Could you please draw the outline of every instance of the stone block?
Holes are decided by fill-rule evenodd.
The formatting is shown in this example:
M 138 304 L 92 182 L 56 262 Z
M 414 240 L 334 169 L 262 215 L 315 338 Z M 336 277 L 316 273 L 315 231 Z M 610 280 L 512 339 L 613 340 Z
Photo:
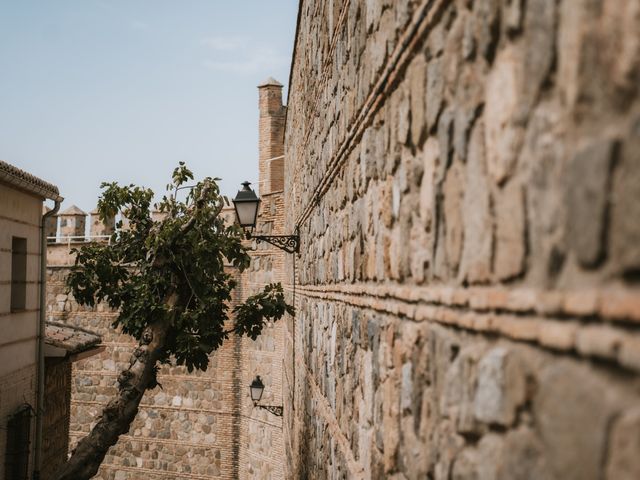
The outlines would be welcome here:
M 495 243 L 494 272 L 497 278 L 505 280 L 518 276 L 523 272 L 525 263 L 526 245 L 525 234 L 526 224 L 524 204 L 524 193 L 521 185 L 515 182 L 510 182 L 503 189 L 495 191 L 493 202 L 495 214 Z
M 426 121 L 427 133 L 431 133 L 438 124 L 438 119 L 442 110 L 444 102 L 444 81 L 442 67 L 442 60 L 439 58 L 430 58 L 427 66 L 426 95 Z
M 423 163 L 423 174 L 420 188 L 419 207 L 419 211 L 423 226 L 428 231 L 433 232 L 433 224 L 435 212 L 434 210 L 435 204 L 435 170 L 439 160 L 439 144 L 435 137 L 431 135 L 424 144 L 422 155 Z
M 542 444 L 540 440 L 530 428 L 522 426 L 514 430 L 509 431 L 506 435 L 504 441 L 503 459 L 499 468 L 499 480 L 528 480 L 533 479 L 540 480 L 544 480 L 553 478 L 549 469 Z
M 398 142 L 405 146 L 408 143 L 411 123 L 411 103 L 407 87 L 398 91 L 395 95 L 400 95 L 395 106 L 395 110 L 397 117 L 396 121 L 397 131 L 397 138 Z
M 524 5 L 524 0 L 502 0 L 502 15 L 505 33 L 512 35 L 520 31 L 525 12 Z
M 473 5 L 473 21 L 474 33 L 476 38 L 478 53 L 488 60 L 492 60 L 499 35 L 499 0 L 476 0 Z
M 523 53 L 510 44 L 498 52 L 493 67 L 487 76 L 485 96 L 485 130 L 488 170 L 490 175 L 496 183 L 501 184 L 513 173 L 518 155 L 524 139 L 524 130 L 522 124 L 522 119 L 518 118 L 521 106 L 520 90 L 523 80 L 522 62 L 520 57 Z
M 451 419 L 458 432 L 468 434 L 477 433 L 479 426 L 474 416 L 474 399 L 476 395 L 477 373 L 477 364 L 483 352 L 484 348 L 480 345 L 473 345 L 462 349 L 457 356 L 446 373 L 440 409 L 442 415 Z
M 525 10 L 523 42 L 520 60 L 523 64 L 522 68 L 524 73 L 523 83 L 520 88 L 522 96 L 522 103 L 521 107 L 523 116 L 528 116 L 532 108 L 538 99 L 540 91 L 548 79 L 555 59 L 556 45 L 557 10 L 556 3 L 545 0 L 527 0 L 524 6 L 519 6 L 520 11 Z M 515 4 L 523 0 L 510 0 Z
M 622 414 L 615 422 L 612 427 L 608 442 L 608 453 L 606 467 L 606 480 L 635 480 L 640 478 L 640 457 L 637 452 L 640 452 L 640 407 L 635 407 Z
M 501 469 L 505 452 L 504 440 L 499 436 L 495 434 L 489 434 L 482 437 L 476 448 L 467 448 L 458 454 L 452 469 L 451 480 L 506 480 L 508 477 L 501 476 Z M 491 462 L 486 460 L 491 458 Z
M 502 347 L 497 347 L 487 353 L 481 360 L 478 366 L 478 380 L 474 403 L 474 412 L 476 419 L 484 423 L 505 426 L 511 426 L 516 419 L 518 408 L 526 401 L 527 391 L 527 373 L 523 362 L 514 352 Z
M 464 21 L 464 29 L 462 41 L 462 57 L 466 60 L 472 59 L 475 54 L 476 48 L 476 44 L 473 30 L 474 26 L 473 17 L 470 15 L 466 15 Z
M 462 208 L 463 198 L 463 183 L 464 174 L 462 165 L 457 162 L 452 165 L 448 172 L 443 186 L 445 230 L 445 244 L 447 263 L 450 269 L 456 271 L 460 261 L 464 231 Z
M 617 270 L 621 272 L 640 272 L 640 211 L 640 115 L 635 121 L 628 136 L 622 145 L 620 153 L 620 161 L 613 176 L 611 226 L 609 235 L 611 247 L 611 255 Z
M 493 236 L 489 187 L 486 172 L 486 166 L 484 142 L 484 126 L 482 122 L 478 122 L 474 128 L 471 136 L 467 163 L 463 205 L 464 229 L 464 243 L 460 271 L 460 277 L 470 283 L 484 283 L 490 279 L 491 269 L 491 258 L 493 242 Z
M 528 235 L 530 243 L 530 256 L 539 260 L 531 263 L 528 274 L 534 283 L 544 285 L 552 280 L 562 271 L 566 254 L 566 203 L 563 191 L 563 183 L 566 175 L 565 146 L 562 136 L 562 112 L 558 101 L 541 102 L 533 112 L 528 124 L 525 143 L 521 156 L 522 166 L 528 171 L 527 186 L 527 199 Z
M 611 390 L 607 388 L 606 383 L 584 365 L 577 366 L 565 361 L 556 361 L 545 368 L 538 378 L 538 388 L 533 403 L 533 413 L 544 448 L 545 455 L 554 477 L 566 480 L 592 480 L 600 479 L 602 466 L 605 459 L 606 437 L 609 423 L 615 411 Z
M 567 226 L 569 244 L 575 253 L 580 264 L 585 267 L 595 267 L 604 256 L 605 221 L 607 216 L 608 190 L 610 173 L 615 151 L 615 142 L 607 140 L 594 143 L 581 151 L 569 162 L 566 178 L 566 184 L 568 211 Z
M 411 136 L 412 142 L 415 146 L 419 147 L 422 143 L 427 122 L 426 119 L 426 94 L 427 72 L 427 64 L 423 54 L 418 54 L 412 62 L 407 72 L 407 78 L 409 79 L 411 123 Z
M 465 27 L 465 21 L 469 14 L 466 9 L 456 8 L 456 15 L 452 17 L 452 21 L 447 30 L 444 51 L 442 56 L 443 66 L 444 84 L 445 98 L 450 99 L 454 98 L 461 70 L 466 62 L 461 53 L 463 46 L 463 39 Z
M 449 480 L 456 457 L 463 447 L 465 442 L 463 438 L 455 433 L 455 430 L 450 421 L 441 421 L 437 427 L 435 432 L 432 447 L 432 455 L 435 460 L 434 470 L 433 480 Z

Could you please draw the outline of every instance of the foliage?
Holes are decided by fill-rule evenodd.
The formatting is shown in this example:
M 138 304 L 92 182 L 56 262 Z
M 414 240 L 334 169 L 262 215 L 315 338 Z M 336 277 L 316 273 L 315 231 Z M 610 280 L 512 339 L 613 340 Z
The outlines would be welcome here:
M 207 178 L 190 188 L 184 185 L 193 178 L 192 172 L 181 162 L 174 172 L 166 194 L 155 206 L 162 218 L 153 219 L 150 212 L 153 194 L 151 190 L 131 185 L 121 186 L 114 182 L 100 185 L 104 190 L 98 204 L 101 220 L 112 217 L 121 211 L 129 223 L 128 229 L 122 229 L 123 221 L 118 222 L 118 231 L 111 236 L 109 244 L 89 244 L 76 251 L 76 262 L 66 282 L 78 303 L 91 306 L 103 302 L 120 311 L 113 325 L 140 341 L 146 328 L 155 322 L 171 318 L 161 362 L 168 362 L 173 355 L 178 365 L 186 365 L 189 371 L 196 369 L 207 370 L 209 353 L 219 347 L 231 333 L 245 334 L 255 339 L 260 333 L 265 321 L 278 319 L 286 312 L 293 314 L 293 308 L 286 304 L 281 284 L 272 284 L 233 309 L 233 324 L 226 329 L 235 282 L 232 271 L 224 265 L 231 265 L 241 272 L 249 266 L 250 258 L 242 241 L 242 230 L 236 225 L 226 225 L 220 214 L 224 204 L 215 179 Z M 167 298 L 176 293 L 179 300 L 172 306 L 168 305 Z M 178 202 L 178 190 L 187 189 L 186 199 Z

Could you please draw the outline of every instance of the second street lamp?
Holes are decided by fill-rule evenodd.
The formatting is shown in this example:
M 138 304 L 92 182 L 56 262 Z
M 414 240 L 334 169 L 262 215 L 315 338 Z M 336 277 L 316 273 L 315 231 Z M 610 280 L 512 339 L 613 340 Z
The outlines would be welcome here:
M 243 188 L 239 190 L 236 196 L 233 200 L 237 221 L 244 230 L 247 239 L 253 238 L 258 242 L 265 241 L 289 253 L 299 253 L 300 240 L 298 234 L 290 235 L 251 235 L 256 225 L 259 207 L 261 200 L 250 187 L 251 183 L 247 181 L 242 183 Z
M 283 417 L 283 406 L 267 405 L 260 405 L 259 402 L 262 396 L 264 389 L 264 385 L 259 375 L 256 377 L 249 386 L 250 390 L 251 398 L 255 406 L 264 409 L 277 416 Z

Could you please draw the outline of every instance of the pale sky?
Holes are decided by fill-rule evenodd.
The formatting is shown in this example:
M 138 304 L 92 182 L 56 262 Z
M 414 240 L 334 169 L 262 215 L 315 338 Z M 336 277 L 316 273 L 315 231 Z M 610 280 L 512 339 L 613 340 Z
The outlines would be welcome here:
M 0 158 L 57 185 L 65 199 L 63 209 L 75 204 L 87 212 L 95 206 L 101 181 L 142 184 L 161 194 L 174 167 L 183 159 L 199 178 L 206 176 L 222 177 L 222 192 L 234 196 L 243 180 L 257 181 L 257 85 L 270 75 L 285 85 L 285 99 L 294 37 L 297 8 L 297 0 L 245 0 L 239 1 L 201 0 L 0 0 Z

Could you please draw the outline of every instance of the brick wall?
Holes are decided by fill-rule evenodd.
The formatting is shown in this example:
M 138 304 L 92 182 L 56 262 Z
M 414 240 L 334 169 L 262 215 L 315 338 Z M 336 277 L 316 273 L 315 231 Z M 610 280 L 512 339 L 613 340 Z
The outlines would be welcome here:
M 40 477 L 44 480 L 48 480 L 66 460 L 69 448 L 70 403 L 71 399 L 72 365 L 68 359 L 48 358 L 45 361 L 45 382 L 43 432 L 43 444 L 42 463 L 44 467 Z
M 283 369 L 285 321 L 284 319 L 267 326 L 255 342 L 245 337 L 242 341 L 240 356 L 241 394 L 239 398 L 241 413 L 241 444 L 239 462 L 239 478 L 284 479 L 285 451 L 283 437 L 283 418 L 277 417 L 262 409 L 254 407 L 250 399 L 248 386 L 256 375 L 260 375 L 265 385 L 264 393 L 260 404 L 283 406 L 285 382 Z M 258 87 L 260 116 L 259 125 L 259 177 L 261 203 L 255 235 L 282 235 L 292 233 L 286 230 L 284 224 L 284 200 L 282 191 L 284 174 L 284 121 L 286 109 L 282 104 L 282 85 L 271 78 Z M 266 284 L 278 282 L 285 283 L 290 271 L 285 269 L 285 253 L 266 242 L 258 243 L 254 241 L 250 245 L 252 261 L 250 268 L 241 275 L 239 298 L 245 298 L 263 289 Z
M 36 401 L 37 373 L 36 364 L 31 364 L 0 377 L 0 414 L 1 423 L 0 434 L 0 452 L 2 456 L 0 458 L 0 478 L 4 478 L 5 472 L 5 457 L 7 442 L 7 431 L 6 427 L 8 418 L 15 414 L 18 409 L 22 407 L 25 403 L 34 406 Z M 33 449 L 35 438 L 35 421 L 32 417 L 32 426 L 29 451 L 33 453 Z M 31 465 L 29 470 L 31 473 Z
M 288 478 L 581 479 L 631 479 L 640 476 L 638 429 L 640 425 L 640 248 L 640 100 L 640 10 L 636 1 L 465 1 L 301 1 L 286 123 L 285 225 L 300 227 L 302 245 L 297 267 L 296 320 L 287 324 L 285 374 L 287 395 L 285 425 Z
M 282 103 L 282 84 L 270 77 L 259 85 L 259 121 L 258 125 L 259 133 L 259 142 L 258 146 L 259 154 L 259 190 L 261 195 L 282 191 L 284 184 L 284 128 L 286 116 L 286 108 Z

